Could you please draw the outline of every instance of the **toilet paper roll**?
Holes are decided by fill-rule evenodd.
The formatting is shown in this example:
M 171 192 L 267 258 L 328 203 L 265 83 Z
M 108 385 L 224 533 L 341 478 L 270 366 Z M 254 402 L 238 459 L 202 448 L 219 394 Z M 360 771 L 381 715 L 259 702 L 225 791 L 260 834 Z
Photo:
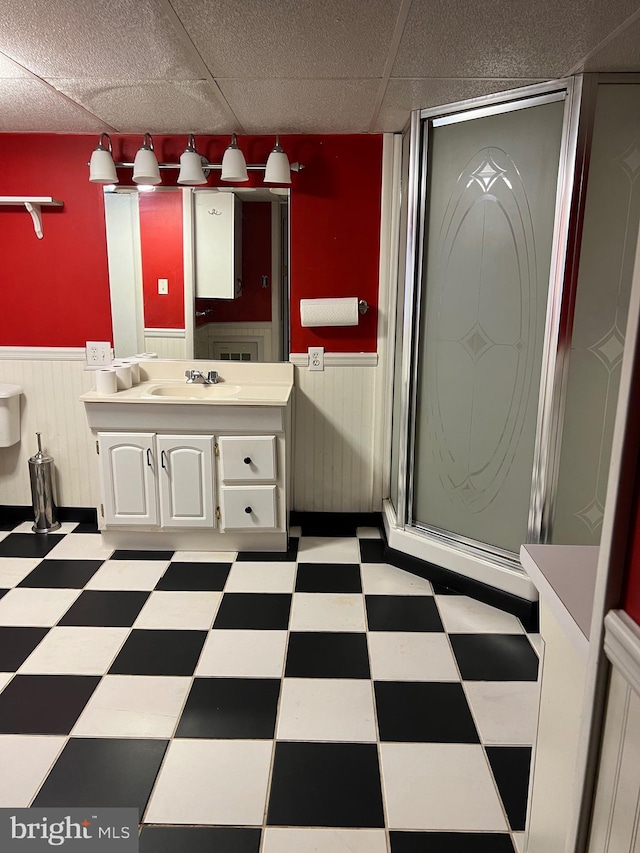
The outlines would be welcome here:
M 300 299 L 301 325 L 305 327 L 338 326 L 353 326 L 358 324 L 359 314 L 357 297 L 351 298 L 330 298 Z
M 133 383 L 132 378 L 131 365 L 115 362 L 114 361 L 113 366 L 117 379 L 117 390 L 119 391 L 131 388 Z
M 96 387 L 96 391 L 101 394 L 114 394 L 117 390 L 117 378 L 115 368 L 106 368 L 96 371 L 95 375 Z
M 123 359 L 120 364 L 124 366 L 130 366 L 131 370 L 132 382 L 133 387 L 134 386 L 140 383 L 140 369 L 139 362 L 135 359 Z

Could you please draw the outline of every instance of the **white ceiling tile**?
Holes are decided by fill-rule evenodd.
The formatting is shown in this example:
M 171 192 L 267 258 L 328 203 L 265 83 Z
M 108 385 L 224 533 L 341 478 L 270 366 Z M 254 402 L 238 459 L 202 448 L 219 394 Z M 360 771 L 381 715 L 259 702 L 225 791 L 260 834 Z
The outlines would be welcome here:
M 220 0 L 213 5 L 207 0 L 172 0 L 173 5 L 210 70 L 215 77 L 318 78 L 343 77 L 359 78 L 381 76 L 384 68 L 401 0 L 258 0 Z
M 58 0 L 54 3 L 40 0 L 2 0 L 2 51 L 41 77 L 73 77 L 116 78 L 120 80 L 151 79 L 188 79 L 196 76 L 196 69 L 190 67 L 185 50 L 172 24 L 154 0 L 110 0 L 106 3 L 93 0 Z
M 536 79 L 499 79 L 483 80 L 461 79 L 391 79 L 388 84 L 377 120 L 373 129 L 378 132 L 396 132 L 403 129 L 409 120 L 409 113 L 413 110 L 449 104 L 455 102 L 480 97 L 487 94 L 505 91 L 538 82 Z
M 228 114 L 214 94 L 210 86 L 203 81 L 184 81 L 168 82 L 158 81 L 131 83 L 114 80 L 91 81 L 83 80 L 54 80 L 56 87 L 97 115 L 120 132 L 182 133 L 186 132 L 213 133 L 229 133 L 236 129 L 230 123 Z
M 466 0 L 454 0 L 436 5 L 426 0 L 413 1 L 392 73 L 393 77 L 417 78 L 422 77 L 540 77 L 551 78 L 563 76 L 605 36 L 623 22 L 637 7 L 637 0 L 569 0 L 562 2 L 555 0 L 485 0 L 471 4 Z
M 91 117 L 88 113 L 70 103 L 43 84 L 33 79 L 5 79 L 0 86 L 0 132 L 99 132 L 107 129 L 100 119 Z
M 640 19 L 587 60 L 584 67 L 586 71 L 640 72 Z
M 246 133 L 255 134 L 279 132 L 284 133 L 358 133 L 367 132 L 374 106 L 379 83 L 375 80 L 218 80 L 220 87 L 228 102 L 242 124 Z
M 22 69 L 18 64 L 12 61 L 1 53 L 0 54 L 0 79 L 28 78 L 31 76 L 27 71 Z

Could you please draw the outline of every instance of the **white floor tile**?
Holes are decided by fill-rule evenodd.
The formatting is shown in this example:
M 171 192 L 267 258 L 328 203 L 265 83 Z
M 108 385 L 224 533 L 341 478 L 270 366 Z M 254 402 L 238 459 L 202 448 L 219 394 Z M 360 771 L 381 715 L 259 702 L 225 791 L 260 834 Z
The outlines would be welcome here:
M 237 556 L 237 551 L 176 551 L 172 558 L 172 562 L 217 562 L 230 563 L 234 562 Z
M 142 560 L 107 560 L 98 570 L 86 585 L 85 589 L 104 590 L 133 590 L 144 591 L 153 589 L 168 567 L 170 561 Z
M 543 657 L 544 646 L 544 642 L 542 639 L 541 634 L 537 633 L 529 633 L 528 637 L 531 643 L 539 658 Z
M 432 595 L 432 588 L 430 582 L 396 567 L 383 563 L 370 563 L 361 565 L 361 572 L 363 592 L 367 594 L 382 595 Z
M 437 596 L 437 603 L 446 631 L 452 633 L 488 633 L 519 634 L 523 633 L 523 627 L 517 617 L 498 609 L 466 596 L 448 595 Z
M 376 680 L 437 681 L 459 681 L 459 675 L 453 654 L 446 636 L 441 633 L 401 632 L 369 632 L 368 638 L 372 678 Z
M 191 679 L 186 677 L 127 676 L 108 675 L 102 680 L 93 694 L 72 732 L 72 736 L 104 737 L 170 738 L 174 732 L 175 726 L 191 684 Z
M 507 827 L 503 811 L 481 745 L 455 744 L 409 744 L 381 743 L 382 775 L 390 829 L 413 829 L 439 831 L 505 831 Z
M 212 624 L 222 596 L 221 592 L 179 591 L 156 591 L 151 593 L 134 624 L 135 628 L 208 630 Z
M 256 677 L 275 678 L 282 677 L 287 643 L 287 632 L 267 630 L 263 631 L 241 630 L 212 630 L 208 636 L 195 672 L 195 676 Z
M 356 535 L 358 538 L 375 539 L 381 539 L 381 533 L 379 528 L 373 527 L 358 527 L 356 530 Z
M 365 631 L 365 624 L 364 598 L 361 594 L 317 593 L 295 593 L 293 597 L 290 630 L 295 631 Z
M 14 558 L 4 557 L 0 559 L 0 587 L 5 589 L 14 587 L 22 581 L 41 561 L 39 558 Z
M 261 826 L 263 822 L 272 749 L 272 741 L 198 740 L 174 740 L 170 745 L 155 786 L 145 818 L 146 822 L 176 824 L 231 825 Z
M 519 833 L 512 833 L 512 838 L 515 844 L 518 853 L 525 853 L 526 837 L 526 833 L 523 832 Z
M 19 674 L 58 674 L 103 675 L 109 668 L 129 633 L 129 628 L 109 627 L 53 627 L 18 670 Z
M 105 560 L 110 557 L 114 549 L 103 545 L 101 535 L 96 533 L 82 534 L 71 533 L 67 536 L 47 554 L 47 558 L 66 559 L 84 559 Z
M 0 625 L 7 626 L 24 626 L 47 627 L 56 624 L 62 616 L 80 594 L 81 590 L 25 588 L 13 588 L 0 601 Z
M 289 530 L 289 538 L 300 538 L 302 534 L 302 530 L 301 526 L 292 526 Z
M 28 807 L 66 742 L 66 737 L 47 736 L 0 735 L 0 767 L 4 768 L 0 775 L 0 808 L 15 808 Z
M 2 691 L 12 678 L 14 675 L 14 673 L 10 672 L 7 673 L 3 672 L 0 675 L 0 692 Z
M 296 563 L 276 562 L 235 562 L 231 569 L 225 587 L 225 592 L 260 592 L 289 593 L 293 591 L 296 573 Z
M 0 541 L 1 541 L 7 537 L 11 531 L 0 531 Z
M 59 528 L 54 532 L 57 534 L 64 534 L 71 533 L 77 526 L 78 522 L 62 522 Z M 34 521 L 28 521 L 22 523 L 15 528 L 12 532 L 17 533 L 34 533 L 33 529 Z
M 303 537 L 299 539 L 298 562 L 343 563 L 360 563 L 360 552 L 357 538 Z
M 376 740 L 374 704 L 371 682 L 367 680 L 323 679 L 320 686 L 317 679 L 284 678 L 282 686 L 277 733 L 277 738 L 282 740 L 371 742 Z
M 350 830 L 328 828 L 312 829 L 303 829 L 268 827 L 263 832 L 263 853 L 387 853 L 385 830 L 363 829 Z
M 464 688 L 483 742 L 489 744 L 524 744 L 529 745 L 534 742 L 537 724 L 538 714 L 539 684 L 535 682 L 464 682 Z

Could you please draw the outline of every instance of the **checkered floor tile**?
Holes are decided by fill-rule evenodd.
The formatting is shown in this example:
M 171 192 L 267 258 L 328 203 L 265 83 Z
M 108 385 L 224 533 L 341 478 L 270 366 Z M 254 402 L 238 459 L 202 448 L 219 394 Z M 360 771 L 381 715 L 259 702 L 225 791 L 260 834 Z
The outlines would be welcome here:
M 65 533 L 34 535 L 27 524 L 4 525 L 0 553 L 0 806 L 136 806 L 141 814 L 141 853 L 205 853 L 330 853 L 343 848 L 360 853 L 515 853 L 524 828 L 531 748 L 536 724 L 538 657 L 517 618 L 385 564 L 380 533 L 371 527 L 324 532 L 315 519 L 283 554 L 107 551 L 91 525 L 65 525 Z

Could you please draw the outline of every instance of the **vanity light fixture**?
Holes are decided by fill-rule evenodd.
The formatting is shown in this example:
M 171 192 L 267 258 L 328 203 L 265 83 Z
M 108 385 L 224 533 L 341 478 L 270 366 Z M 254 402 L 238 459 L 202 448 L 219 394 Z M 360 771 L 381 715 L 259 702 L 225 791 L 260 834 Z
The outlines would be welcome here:
M 112 154 L 113 150 L 111 138 L 107 133 L 102 133 L 100 137 L 98 147 L 92 152 L 90 163 L 90 174 L 89 178 L 90 182 L 102 184 L 114 184 L 118 181 L 116 169 Z
M 158 162 L 154 150 L 153 137 L 148 133 L 144 133 L 143 144 L 136 154 L 134 162 L 133 176 L 132 178 L 134 183 L 148 185 L 156 185 L 161 183 L 161 179 L 160 175 Z
M 187 146 L 180 158 L 180 163 L 158 163 L 154 150 L 153 137 L 148 133 L 144 133 L 143 144 L 136 154 L 134 162 L 114 162 L 112 142 L 108 134 L 104 133 L 100 136 L 98 147 L 93 151 L 89 165 L 91 182 L 109 185 L 118 184 L 117 170 L 121 168 L 133 168 L 133 181 L 140 188 L 144 187 L 150 189 L 161 183 L 160 170 L 179 169 L 177 185 L 205 185 L 211 170 L 221 171 L 221 180 L 236 183 L 248 181 L 248 171 L 264 171 L 264 182 L 268 184 L 291 184 L 291 171 L 298 172 L 304 167 L 296 162 L 290 164 L 287 156 L 280 144 L 279 135 L 276 135 L 276 143 L 269 156 L 266 164 L 247 164 L 237 142 L 237 136 L 233 132 L 231 143 L 225 151 L 221 163 L 211 163 L 196 150 L 194 133 L 189 135 Z

